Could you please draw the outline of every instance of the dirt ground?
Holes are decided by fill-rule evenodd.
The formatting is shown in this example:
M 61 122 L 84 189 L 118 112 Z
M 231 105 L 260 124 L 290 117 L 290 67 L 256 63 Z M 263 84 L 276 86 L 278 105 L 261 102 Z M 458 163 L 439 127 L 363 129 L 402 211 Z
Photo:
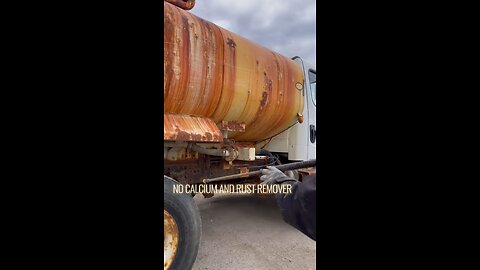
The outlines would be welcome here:
M 202 219 L 202 237 L 197 258 L 193 270 L 212 270 L 277 269 L 315 269 L 315 261 L 316 243 L 283 221 L 275 202 L 272 197 L 257 197 L 253 195 L 216 195 L 211 198 L 205 199 L 202 195 L 198 195 L 194 198 L 198 205 Z

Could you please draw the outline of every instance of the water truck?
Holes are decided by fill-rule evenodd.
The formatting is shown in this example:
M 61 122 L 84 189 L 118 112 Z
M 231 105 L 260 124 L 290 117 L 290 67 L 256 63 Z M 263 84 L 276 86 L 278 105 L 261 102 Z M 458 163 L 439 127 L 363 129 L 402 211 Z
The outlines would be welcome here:
M 259 170 L 268 166 L 284 166 L 286 174 L 301 181 L 303 176 L 315 173 L 316 143 L 316 69 L 298 56 L 291 58 L 282 55 L 192 14 L 188 10 L 194 7 L 195 0 L 164 0 L 164 269 L 191 269 L 197 254 L 202 225 L 198 209 L 193 199 L 194 194 L 201 193 L 207 198 L 216 194 L 205 185 L 228 183 L 238 189 L 243 185 L 259 183 Z

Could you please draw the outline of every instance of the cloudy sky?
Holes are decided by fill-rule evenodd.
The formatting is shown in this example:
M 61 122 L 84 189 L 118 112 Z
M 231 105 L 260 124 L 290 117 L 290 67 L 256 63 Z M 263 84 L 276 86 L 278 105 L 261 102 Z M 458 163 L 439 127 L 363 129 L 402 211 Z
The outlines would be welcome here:
M 311 64 L 316 65 L 316 5 L 315 0 L 197 0 L 195 6 L 190 12 L 202 18 L 212 22 L 228 30 L 236 33 L 265 47 L 271 49 L 291 58 L 298 55 Z

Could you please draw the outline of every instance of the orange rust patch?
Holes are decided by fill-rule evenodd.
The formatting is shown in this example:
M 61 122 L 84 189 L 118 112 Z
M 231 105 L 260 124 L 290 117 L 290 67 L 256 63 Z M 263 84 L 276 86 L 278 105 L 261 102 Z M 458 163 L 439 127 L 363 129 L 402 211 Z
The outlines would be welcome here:
M 165 0 L 165 1 L 181 8 L 187 10 L 189 10 L 193 8 L 195 4 L 195 0 Z
M 244 132 L 245 130 L 245 123 L 240 123 L 236 121 L 222 121 L 221 124 L 221 130 L 227 131 Z
M 165 210 L 164 211 L 164 269 L 169 269 L 173 263 L 175 258 L 179 243 L 179 234 L 178 227 L 172 215 Z
M 164 114 L 164 141 L 176 141 L 199 142 L 223 142 L 223 137 L 219 129 L 213 120 L 203 117 L 198 117 L 186 115 Z

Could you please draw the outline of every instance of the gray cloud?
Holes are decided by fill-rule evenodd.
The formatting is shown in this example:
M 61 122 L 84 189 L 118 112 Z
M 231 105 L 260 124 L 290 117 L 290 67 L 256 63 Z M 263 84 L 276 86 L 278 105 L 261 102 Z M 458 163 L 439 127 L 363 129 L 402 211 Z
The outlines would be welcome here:
M 197 0 L 195 6 L 190 12 L 200 17 L 238 34 L 263 46 L 278 52 L 288 57 L 299 56 L 311 64 L 316 65 L 316 5 L 315 0 L 265 0 L 261 1 L 255 0 L 244 0 L 240 1 L 230 0 Z

